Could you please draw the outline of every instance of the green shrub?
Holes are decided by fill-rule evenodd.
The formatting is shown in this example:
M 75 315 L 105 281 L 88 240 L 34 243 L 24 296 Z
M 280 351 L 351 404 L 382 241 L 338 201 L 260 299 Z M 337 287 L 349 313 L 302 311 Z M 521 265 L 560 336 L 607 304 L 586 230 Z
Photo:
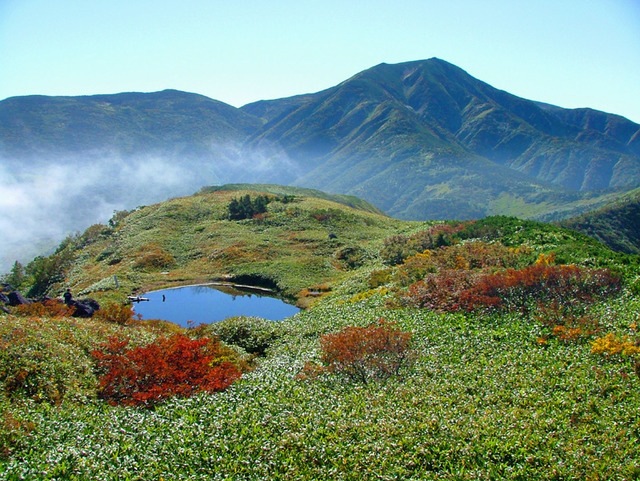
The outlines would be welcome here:
M 79 400 L 94 397 L 97 386 L 92 364 L 83 348 L 76 343 L 73 338 L 65 336 L 56 330 L 40 329 L 40 321 L 35 320 L 21 320 L 14 325 L 7 323 L 0 326 L 0 388 L 9 400 L 29 398 L 34 401 L 58 404 L 66 400 Z
M 367 253 L 363 248 L 356 246 L 346 246 L 341 248 L 336 252 L 334 256 L 337 261 L 344 267 L 348 269 L 354 269 L 359 267 L 363 265 L 367 258 Z
M 368 281 L 370 288 L 374 289 L 390 282 L 392 277 L 391 269 L 383 269 L 381 270 L 374 270 L 370 275 Z
M 282 334 L 280 324 L 276 322 L 257 317 L 251 317 L 239 316 L 226 319 L 220 322 L 214 323 L 206 327 L 206 332 L 218 336 L 221 340 L 227 344 L 238 346 L 251 354 L 255 354 L 260 356 L 264 355 L 266 351 Z

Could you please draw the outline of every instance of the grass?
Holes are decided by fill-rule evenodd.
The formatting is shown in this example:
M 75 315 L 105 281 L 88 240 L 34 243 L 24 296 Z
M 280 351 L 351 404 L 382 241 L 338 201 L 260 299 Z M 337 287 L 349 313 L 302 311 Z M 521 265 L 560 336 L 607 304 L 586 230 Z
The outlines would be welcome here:
M 590 354 L 589 344 L 578 345 L 559 342 L 538 345 L 539 325 L 515 315 L 488 318 L 435 314 L 427 311 L 386 309 L 383 297 L 375 296 L 354 304 L 339 298 L 282 322 L 284 336 L 255 371 L 223 393 L 167 402 L 154 411 L 109 407 L 95 401 L 54 410 L 44 405 L 29 405 L 27 414 L 35 426 L 28 436 L 19 441 L 13 456 L 0 466 L 0 474 L 9 479 L 202 479 L 533 479 L 633 479 L 639 471 L 637 437 L 640 381 L 626 366 Z M 317 334 L 335 331 L 346 325 L 363 325 L 382 316 L 413 333 L 418 363 L 401 378 L 365 386 L 329 376 L 312 382 L 296 379 L 306 360 L 317 358 Z M 624 299 L 599 308 L 611 323 L 624 324 L 635 317 L 639 301 Z
M 356 245 L 374 249 L 383 238 L 398 230 L 412 229 L 424 224 L 399 221 L 376 213 L 313 197 L 297 197 L 290 203 L 270 202 L 265 218 L 228 221 L 226 207 L 232 199 L 247 195 L 259 195 L 256 191 L 239 190 L 234 191 L 213 191 L 141 208 L 130 213 L 103 237 L 84 246 L 73 254 L 79 261 L 68 273 L 65 284 L 74 286 L 79 293 L 101 296 L 104 289 L 112 289 L 115 283 L 113 276 L 117 276 L 123 293 L 138 289 L 209 280 L 226 280 L 249 275 L 275 283 L 286 297 L 294 299 L 302 289 L 344 278 L 344 269 L 335 261 L 334 254 L 345 246 Z M 63 290 L 64 286 L 60 284 L 53 289 Z
M 500 242 L 531 263 L 554 251 L 557 262 L 616 269 L 624 279 L 624 288 L 615 296 L 584 306 L 584 314 L 597 321 L 597 332 L 574 339 L 561 339 L 535 310 L 442 313 L 398 305 L 405 288 L 393 281 L 403 266 L 383 266 L 380 251 L 384 237 L 427 229 L 427 224 L 401 222 L 308 197 L 291 204 L 271 203 L 266 221 L 225 221 L 223 205 L 238 192 L 214 192 L 135 210 L 99 241 L 86 243 L 78 250 L 67 280 L 76 287 L 104 286 L 92 292 L 115 300 L 131 287 L 190 282 L 197 278 L 256 276 L 273 281 L 286 294 L 314 288 L 322 292 L 310 308 L 269 327 L 259 320 L 244 319 L 185 331 L 194 336 L 217 334 L 231 343 L 239 332 L 249 332 L 237 352 L 255 349 L 254 369 L 224 392 L 172 399 L 152 409 L 110 406 L 98 399 L 90 351 L 112 335 L 127 336 L 138 346 L 179 328 L 156 322 L 134 323 L 127 327 L 99 321 L 0 314 L 0 413 L 0 479 L 131 480 L 302 480 L 417 479 L 624 480 L 640 478 L 640 420 L 640 378 L 634 371 L 636 358 L 592 353 L 592 342 L 611 333 L 637 340 L 640 305 L 637 257 L 616 254 L 582 235 L 553 226 L 510 218 L 492 218 L 477 222 L 456 233 L 459 242 Z M 396 377 L 364 384 L 327 372 L 313 379 L 299 378 L 307 362 L 321 362 L 320 336 L 350 326 L 367 326 L 381 318 L 412 334 L 413 362 Z M 138 249 L 153 242 L 177 262 L 167 270 L 135 267 L 143 255 Z M 22 378 L 34 372 L 33 383 L 17 391 L 8 379 Z M 382 286 L 370 289 L 371 273 L 387 268 Z M 106 287 L 114 273 L 121 279 L 122 291 Z M 336 232 L 338 239 L 329 239 L 325 232 Z M 358 256 L 344 258 L 358 246 Z M 45 389 L 54 379 L 57 391 Z

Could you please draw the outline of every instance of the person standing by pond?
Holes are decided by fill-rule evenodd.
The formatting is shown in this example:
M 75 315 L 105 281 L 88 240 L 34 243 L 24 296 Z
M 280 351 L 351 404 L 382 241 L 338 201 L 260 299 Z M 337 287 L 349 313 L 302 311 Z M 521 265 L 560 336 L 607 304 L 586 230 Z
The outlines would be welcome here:
M 63 293 L 64 302 L 66 305 L 70 305 L 72 303 L 73 299 L 73 297 L 70 289 L 68 288 L 64 294 Z

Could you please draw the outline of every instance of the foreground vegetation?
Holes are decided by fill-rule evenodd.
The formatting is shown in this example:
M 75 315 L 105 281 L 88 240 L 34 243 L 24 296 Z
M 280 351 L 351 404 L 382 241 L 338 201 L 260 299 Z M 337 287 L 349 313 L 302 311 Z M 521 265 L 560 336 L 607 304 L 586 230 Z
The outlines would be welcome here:
M 344 244 L 334 245 L 322 235 L 292 229 L 302 222 L 323 222 L 301 211 L 281 230 L 295 233 L 297 253 L 310 254 L 302 247 L 310 235 L 331 261 L 317 278 L 304 266 L 271 280 L 295 293 L 323 279 L 328 290 L 312 307 L 276 324 L 255 318 L 238 318 L 185 330 L 163 322 L 141 322 L 121 315 L 78 321 L 59 311 L 14 310 L 0 316 L 0 407 L 2 411 L 0 479 L 504 479 L 637 479 L 640 475 L 640 359 L 638 258 L 613 252 L 579 234 L 556 227 L 512 218 L 490 218 L 472 223 L 409 224 L 372 216 L 367 227 L 338 230 L 340 216 L 356 214 L 334 207 L 332 231 Z M 170 396 L 151 403 L 145 394 L 138 403 L 106 396 L 105 372 L 100 356 L 114 339 L 127 340 L 127 348 L 144 354 L 150 346 L 199 345 L 215 340 L 222 343 L 206 350 L 209 366 L 234 366 L 243 376 L 225 388 Z M 88 283 L 78 272 L 102 269 L 101 250 L 87 243 L 74 257 L 91 261 L 71 267 L 69 278 Z M 115 252 L 132 267 L 117 274 L 125 280 L 166 278 L 160 269 L 135 267 L 138 259 L 124 250 Z M 228 230 L 266 228 L 268 218 L 218 222 Z M 139 224 L 150 212 L 143 209 L 115 230 L 120 246 L 139 242 L 125 236 L 125 225 Z M 228 270 L 251 268 L 255 277 L 274 275 L 268 266 L 245 258 Z M 274 223 L 280 214 L 277 200 L 266 209 Z M 180 273 L 190 264 L 171 250 Z M 119 291 L 113 288 L 98 295 L 115 299 Z M 273 249 L 285 248 L 281 240 L 272 240 Z M 156 236 L 163 249 L 169 237 Z M 176 204 L 153 206 L 156 212 Z

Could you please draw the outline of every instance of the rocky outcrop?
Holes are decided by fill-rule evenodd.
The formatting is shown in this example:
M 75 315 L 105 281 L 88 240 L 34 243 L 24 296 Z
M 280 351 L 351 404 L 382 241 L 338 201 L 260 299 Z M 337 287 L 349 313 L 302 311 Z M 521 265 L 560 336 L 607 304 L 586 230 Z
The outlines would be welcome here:
M 24 297 L 20 292 L 16 291 L 12 291 L 7 296 L 9 300 L 8 304 L 11 306 L 16 306 L 20 305 L 31 304 L 32 302 L 31 300 Z
M 0 292 L 0 311 L 7 313 L 11 312 L 6 306 L 16 307 L 15 306 L 31 304 L 35 302 L 43 302 L 47 301 L 64 302 L 58 299 L 54 299 L 47 297 L 41 299 L 35 300 L 24 297 L 19 291 L 13 290 L 7 294 Z M 92 317 L 96 311 L 100 310 L 100 305 L 96 300 L 88 298 L 86 299 L 76 300 L 72 299 L 66 304 L 74 309 L 72 317 L 88 318 Z

